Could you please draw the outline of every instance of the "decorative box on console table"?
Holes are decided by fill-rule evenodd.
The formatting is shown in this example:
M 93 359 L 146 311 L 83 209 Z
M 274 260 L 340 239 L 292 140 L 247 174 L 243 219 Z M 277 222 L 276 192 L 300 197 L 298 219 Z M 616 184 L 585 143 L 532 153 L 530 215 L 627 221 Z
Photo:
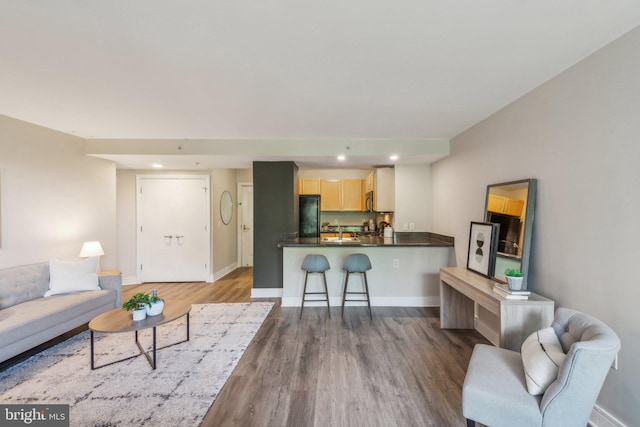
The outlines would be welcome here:
M 481 276 L 464 268 L 447 267 L 440 270 L 440 312 L 441 328 L 446 329 L 475 329 L 487 338 L 494 345 L 519 352 L 522 343 L 531 333 L 551 325 L 554 315 L 554 301 L 548 299 L 532 292 L 527 300 L 507 299 L 492 290 L 497 282 Z

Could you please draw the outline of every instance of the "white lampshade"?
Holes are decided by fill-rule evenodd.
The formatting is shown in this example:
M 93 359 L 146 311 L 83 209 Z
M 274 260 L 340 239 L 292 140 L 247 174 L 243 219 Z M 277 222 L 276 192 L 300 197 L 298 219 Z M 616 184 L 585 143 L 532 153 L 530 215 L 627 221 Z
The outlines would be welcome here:
M 99 241 L 93 241 L 89 242 L 85 242 L 78 257 L 88 257 L 101 256 L 105 254 L 101 245 Z

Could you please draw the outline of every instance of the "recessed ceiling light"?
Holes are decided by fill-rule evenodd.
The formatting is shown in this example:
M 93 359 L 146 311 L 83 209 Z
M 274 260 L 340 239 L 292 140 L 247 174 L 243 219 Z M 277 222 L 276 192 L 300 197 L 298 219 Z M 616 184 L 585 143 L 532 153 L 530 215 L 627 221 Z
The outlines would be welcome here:
M 399 156 L 398 158 L 398 155 L 394 154 L 390 156 L 390 160 L 394 161 L 398 160 Z
M 163 165 L 161 164 L 152 164 L 151 166 L 154 168 L 158 169 L 163 168 Z
M 338 155 L 337 160 L 340 161 L 344 161 L 346 157 L 343 155 Z

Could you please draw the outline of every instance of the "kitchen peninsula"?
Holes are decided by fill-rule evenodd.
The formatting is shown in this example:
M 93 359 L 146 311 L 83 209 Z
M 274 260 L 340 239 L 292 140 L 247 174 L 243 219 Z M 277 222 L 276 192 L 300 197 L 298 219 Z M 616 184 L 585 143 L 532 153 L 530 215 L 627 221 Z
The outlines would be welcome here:
M 332 267 L 326 273 L 331 306 L 340 306 L 345 275 L 342 266 L 345 258 L 352 253 L 364 253 L 368 255 L 373 267 L 367 274 L 372 306 L 439 306 L 439 278 L 440 268 L 452 265 L 455 256 L 453 247 L 454 241 L 452 237 L 422 232 L 408 233 L 395 233 L 393 238 L 386 238 L 375 236 L 362 236 L 355 240 L 329 241 L 318 238 L 302 238 L 282 241 L 277 244 L 283 251 L 283 287 L 282 306 L 300 306 L 303 292 L 304 271 L 300 269 L 305 256 L 312 253 L 325 255 Z M 321 275 L 309 275 L 309 288 L 313 290 L 321 286 Z M 354 276 L 349 285 L 361 286 L 362 280 Z M 305 305 L 319 305 L 325 303 L 305 303 Z

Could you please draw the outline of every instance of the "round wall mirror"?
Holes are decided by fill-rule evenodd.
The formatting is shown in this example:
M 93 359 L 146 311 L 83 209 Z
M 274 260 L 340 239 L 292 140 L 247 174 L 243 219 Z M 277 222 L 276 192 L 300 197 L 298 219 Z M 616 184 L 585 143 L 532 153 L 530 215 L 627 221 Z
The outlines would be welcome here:
M 229 191 L 225 191 L 221 194 L 220 205 L 220 213 L 222 221 L 226 226 L 231 222 L 233 210 L 233 206 L 232 197 Z

